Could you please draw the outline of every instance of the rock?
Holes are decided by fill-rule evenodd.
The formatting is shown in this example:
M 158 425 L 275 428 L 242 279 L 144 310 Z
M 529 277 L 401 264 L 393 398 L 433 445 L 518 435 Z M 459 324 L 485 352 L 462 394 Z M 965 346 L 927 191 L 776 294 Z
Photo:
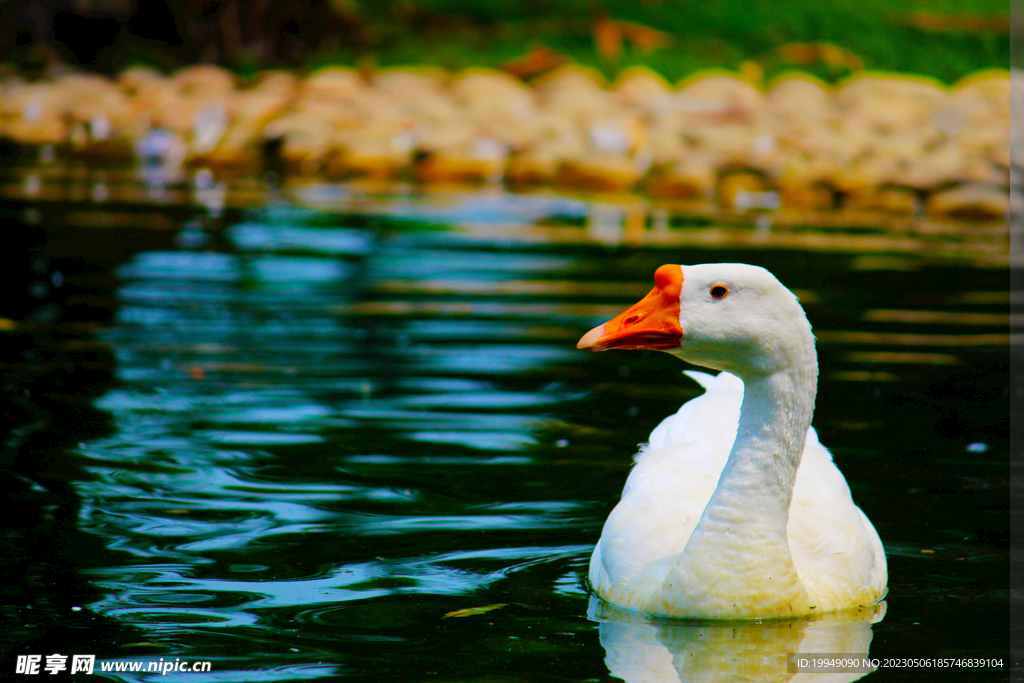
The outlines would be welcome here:
M 634 159 L 625 154 L 608 152 L 588 152 L 579 157 L 565 160 L 558 176 L 558 183 L 579 188 L 600 191 L 621 191 L 633 188 L 643 176 L 645 168 Z
M 698 157 L 691 157 L 667 167 L 654 171 L 645 186 L 646 190 L 654 196 L 669 198 L 710 198 L 714 192 L 718 176 L 717 170 L 708 160 Z
M 770 84 L 767 92 L 768 108 L 773 117 L 788 122 L 802 123 L 823 121 L 832 114 L 833 106 L 831 88 L 818 79 L 807 74 L 790 72 L 775 78 Z
M 553 183 L 556 179 L 561 168 L 562 158 L 552 150 L 541 147 L 521 152 L 511 158 L 506 168 L 505 174 L 506 180 L 515 185 L 536 185 Z
M 920 210 L 920 201 L 917 193 L 911 190 L 902 188 L 883 187 L 881 188 L 870 188 L 857 191 L 848 195 L 843 204 L 844 208 L 902 215 L 914 215 Z
M 926 213 L 932 217 L 949 217 L 973 220 L 999 220 L 1007 217 L 1010 209 L 1010 196 L 1007 188 L 976 184 L 970 184 L 936 192 L 929 196 L 926 203 Z
M 728 120 L 751 120 L 767 107 L 767 99 L 763 93 L 737 75 L 719 70 L 696 73 L 684 79 L 677 85 L 677 94 L 678 100 L 690 106 L 702 108 L 718 117 Z
M 622 71 L 616 79 L 612 86 L 612 90 L 624 104 L 646 110 L 656 110 L 668 108 L 672 88 L 668 81 L 660 75 L 646 67 L 638 66 L 632 66 Z
M 330 66 L 321 68 L 309 74 L 301 83 L 301 97 L 309 99 L 321 99 L 331 101 L 351 101 L 364 94 L 368 87 L 366 82 L 357 70 L 346 67 Z
M 423 159 L 416 167 L 416 177 L 423 182 L 498 182 L 503 178 L 508 155 L 508 148 L 496 141 L 485 139 L 477 139 L 470 144 L 439 150 Z
M 778 195 L 772 191 L 766 180 L 760 175 L 746 171 L 730 172 L 723 176 L 719 182 L 717 193 L 718 200 L 721 205 L 728 208 L 748 209 L 755 208 L 769 209 L 778 207 L 779 201 Z

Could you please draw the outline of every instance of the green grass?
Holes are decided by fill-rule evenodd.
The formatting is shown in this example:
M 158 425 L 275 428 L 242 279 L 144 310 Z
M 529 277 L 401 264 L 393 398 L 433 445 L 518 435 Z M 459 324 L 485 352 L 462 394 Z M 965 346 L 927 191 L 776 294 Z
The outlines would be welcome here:
M 688 1 L 676 0 L 498 0 L 419 0 L 412 3 L 361 3 L 363 19 L 373 35 L 369 52 L 378 64 L 429 63 L 456 69 L 471 66 L 493 66 L 520 55 L 541 44 L 613 75 L 630 64 L 645 64 L 673 80 L 700 69 L 717 66 L 734 68 L 745 61 L 760 61 L 769 73 L 794 67 L 781 62 L 774 48 L 790 42 L 829 42 L 857 54 L 867 68 L 922 73 L 950 82 L 979 69 L 1010 65 L 1010 32 L 977 30 L 929 31 L 913 26 L 908 19 L 912 13 L 1009 19 L 1009 7 L 1005 0 L 831 0 L 827 2 L 743 0 Z M 670 44 L 645 55 L 628 48 L 613 62 L 596 52 L 591 35 L 592 21 L 600 12 L 612 19 L 636 22 L 670 33 Z M 315 57 L 314 63 L 329 61 L 352 63 L 367 57 L 367 50 L 359 54 L 342 49 Z M 819 64 L 809 69 L 832 80 L 846 72 Z M 403 24 L 398 15 L 417 17 Z

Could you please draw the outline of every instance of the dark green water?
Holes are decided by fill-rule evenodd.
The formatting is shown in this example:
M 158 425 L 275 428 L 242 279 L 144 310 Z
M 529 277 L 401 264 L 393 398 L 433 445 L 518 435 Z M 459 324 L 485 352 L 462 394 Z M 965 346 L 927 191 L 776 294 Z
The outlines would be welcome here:
M 879 670 L 866 680 L 1004 680 L 1009 674 L 1008 284 L 1004 230 L 990 226 L 805 227 L 762 221 L 756 226 L 670 218 L 659 211 L 637 228 L 619 205 L 496 193 L 379 196 L 317 186 L 244 200 L 251 208 L 204 209 L 163 196 L 147 199 L 78 190 L 73 182 L 47 194 L 8 184 L 0 208 L 11 244 L 3 262 L 21 283 L 2 315 L 22 323 L 4 331 L 5 494 L 16 505 L 3 521 L 4 633 L 8 677 L 19 654 L 94 654 L 102 661 L 212 661 L 212 673 L 104 674 L 113 680 L 280 681 L 323 679 L 393 681 L 789 680 L 790 674 L 747 676 L 743 663 L 750 653 L 794 651 L 813 624 L 632 623 L 591 603 L 584 581 L 590 552 L 622 487 L 636 447 L 662 418 L 699 392 L 676 359 L 660 353 L 585 353 L 574 349 L 579 336 L 644 295 L 658 264 L 742 261 L 765 266 L 802 297 L 820 342 L 821 380 L 815 425 L 887 547 L 890 591 L 883 620 L 862 625 L 873 658 L 1001 657 L 1004 668 Z M 482 613 L 445 617 L 453 611 L 497 606 Z M 99 679 L 62 672 L 52 680 Z

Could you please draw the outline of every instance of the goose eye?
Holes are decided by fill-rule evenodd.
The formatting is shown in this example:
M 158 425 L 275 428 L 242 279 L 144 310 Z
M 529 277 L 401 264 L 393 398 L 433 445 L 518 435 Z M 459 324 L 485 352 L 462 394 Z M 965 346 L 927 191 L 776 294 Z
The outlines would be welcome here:
M 721 299 L 725 297 L 728 293 L 728 288 L 724 285 L 719 284 L 711 287 L 710 292 L 711 296 L 716 299 Z

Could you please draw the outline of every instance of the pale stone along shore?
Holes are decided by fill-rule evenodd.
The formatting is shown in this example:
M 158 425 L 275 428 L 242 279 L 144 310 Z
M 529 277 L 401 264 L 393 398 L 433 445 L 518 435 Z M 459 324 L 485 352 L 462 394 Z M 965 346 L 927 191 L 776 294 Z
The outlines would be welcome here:
M 128 68 L 114 79 L 79 72 L 36 83 L 9 77 L 0 84 L 0 138 L 72 155 L 157 158 L 166 163 L 206 166 L 223 173 L 255 171 L 270 148 L 291 172 L 337 178 L 361 177 L 557 186 L 610 191 L 637 189 L 654 196 L 711 199 L 728 208 L 852 208 L 891 213 L 999 219 L 1010 211 L 1011 144 L 1024 148 L 1024 139 L 1011 139 L 1011 100 L 1024 103 L 1022 75 L 999 69 L 976 73 L 949 87 L 925 76 L 862 72 L 832 87 L 802 72 L 779 76 L 762 89 L 723 69 L 699 73 L 673 85 L 649 69 L 629 68 L 610 84 L 596 71 L 577 65 L 562 66 L 528 84 L 502 71 L 475 68 L 456 73 L 433 67 L 388 68 L 368 74 L 346 67 L 324 67 L 303 77 L 287 71 L 264 72 L 244 83 L 223 68 L 200 64 L 166 75 L 141 67 Z

